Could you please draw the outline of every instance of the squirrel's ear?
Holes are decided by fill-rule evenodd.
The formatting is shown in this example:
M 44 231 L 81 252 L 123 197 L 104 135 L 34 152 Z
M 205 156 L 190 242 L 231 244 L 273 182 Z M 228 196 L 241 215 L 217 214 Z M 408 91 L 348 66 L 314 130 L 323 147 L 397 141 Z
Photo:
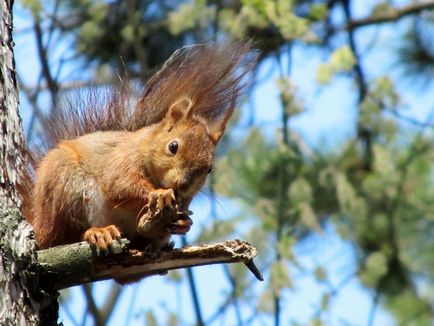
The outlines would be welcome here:
M 170 106 L 167 114 L 170 119 L 174 122 L 178 122 L 182 120 L 190 115 L 192 105 L 192 101 L 187 98 L 183 98 L 176 101 Z
M 234 111 L 234 107 L 233 106 L 229 109 L 228 109 L 223 118 L 215 124 L 210 127 L 209 130 L 209 134 L 211 138 L 215 145 L 219 142 L 224 133 L 227 124 Z

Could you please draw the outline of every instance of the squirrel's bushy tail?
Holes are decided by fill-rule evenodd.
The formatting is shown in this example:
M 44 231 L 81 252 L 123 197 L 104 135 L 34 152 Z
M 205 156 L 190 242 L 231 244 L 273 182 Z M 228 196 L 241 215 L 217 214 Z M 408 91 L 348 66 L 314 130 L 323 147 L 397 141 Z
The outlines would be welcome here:
M 187 97 L 192 101 L 194 113 L 206 119 L 215 120 L 222 116 L 235 105 L 246 83 L 245 76 L 252 68 L 256 62 L 254 56 L 251 52 L 250 42 L 239 42 L 235 43 L 216 43 L 187 46 L 176 51 L 156 74 L 146 83 L 144 93 L 142 97 L 135 108 L 131 121 L 130 129 L 136 129 L 157 122 L 163 118 L 169 106 L 181 97 Z
M 234 106 L 246 84 L 245 76 L 254 66 L 256 62 L 255 54 L 251 52 L 251 42 L 225 42 L 193 45 L 184 47 L 174 52 L 161 68 L 146 82 L 142 95 L 135 106 L 130 106 L 127 87 L 120 89 L 112 89 L 101 98 L 101 94 L 92 94 L 79 103 L 75 100 L 53 116 L 47 124 L 47 144 L 48 148 L 53 146 L 62 139 L 69 139 L 96 131 L 115 130 L 126 130 L 133 131 L 152 124 L 161 121 L 170 105 L 180 98 L 186 97 L 192 101 L 194 113 L 206 119 L 217 120 Z

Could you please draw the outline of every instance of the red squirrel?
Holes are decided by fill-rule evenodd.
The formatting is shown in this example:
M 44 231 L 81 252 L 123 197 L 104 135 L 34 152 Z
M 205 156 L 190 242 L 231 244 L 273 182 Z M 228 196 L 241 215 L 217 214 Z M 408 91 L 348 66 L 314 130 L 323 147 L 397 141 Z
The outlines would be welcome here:
M 188 207 L 193 197 L 203 186 L 207 175 L 212 170 L 215 150 L 244 86 L 245 78 L 252 66 L 253 59 L 249 58 L 250 46 L 245 42 L 188 46 L 175 52 L 157 73 L 147 81 L 143 95 L 134 107 L 127 106 L 121 96 L 113 96 L 104 109 L 88 107 L 83 109 L 73 108 L 58 114 L 48 123 L 48 138 L 52 146 L 37 166 L 33 189 L 23 201 L 26 218 L 33 226 L 37 243 L 40 249 L 84 240 L 102 250 L 107 250 L 113 240 L 124 236 L 134 242 L 143 240 L 157 250 L 168 246 L 171 234 L 187 234 L 192 224 Z

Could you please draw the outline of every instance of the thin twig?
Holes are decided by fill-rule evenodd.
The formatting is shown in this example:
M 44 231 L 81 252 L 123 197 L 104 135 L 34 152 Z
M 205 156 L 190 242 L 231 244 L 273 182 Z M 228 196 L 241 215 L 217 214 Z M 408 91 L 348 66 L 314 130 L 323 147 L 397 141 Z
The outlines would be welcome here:
M 135 286 L 133 290 L 133 292 L 131 296 L 130 303 L 128 307 L 128 311 L 126 317 L 125 325 L 130 325 L 130 322 L 134 311 L 134 307 L 136 300 L 138 294 L 139 286 Z
M 429 127 L 430 128 L 434 129 L 434 125 L 432 119 L 433 118 L 429 118 L 425 121 L 421 121 L 411 117 L 401 114 L 399 111 L 395 110 L 391 110 L 387 111 L 389 112 L 394 116 L 401 120 L 411 124 L 418 127 L 425 128 Z
M 57 95 L 59 89 L 57 83 L 52 76 L 48 60 L 47 54 L 47 50 L 43 43 L 43 39 L 42 30 L 38 18 L 35 17 L 34 28 L 35 32 L 36 42 L 39 59 L 44 77 L 47 83 L 49 92 L 50 92 L 53 108 L 55 108 Z
M 95 326 L 104 326 L 105 324 L 102 318 L 101 317 L 100 312 L 96 304 L 92 294 L 92 288 L 91 284 L 84 284 L 82 287 L 83 292 L 87 303 L 87 312 L 93 316 Z
M 191 294 L 194 308 L 196 316 L 196 321 L 198 326 L 203 326 L 205 325 L 203 321 L 202 312 L 198 294 L 197 290 L 196 283 L 193 272 L 191 268 L 187 268 L 186 271 Z M 187 245 L 187 241 L 186 241 L 185 237 L 182 237 L 182 245 L 185 246 Z
M 418 2 L 413 2 L 407 5 L 397 8 L 389 7 L 381 13 L 377 13 L 371 16 L 359 19 L 355 19 L 347 22 L 346 27 L 347 30 L 353 30 L 362 27 L 381 24 L 389 22 L 393 22 L 407 16 L 417 14 L 422 11 L 434 8 L 434 0 Z
M 375 291 L 375 292 L 370 310 L 368 317 L 368 319 L 367 326 L 373 326 L 374 324 L 376 310 L 378 305 L 381 294 L 380 286 L 381 282 L 380 280 L 379 285 Z
M 277 197 L 277 218 L 276 241 L 276 247 L 283 237 L 283 227 L 285 223 L 285 206 L 289 199 L 287 196 L 287 190 L 290 185 L 290 176 L 287 167 L 287 160 L 282 158 L 279 165 L 279 176 Z M 289 116 L 286 107 L 289 103 L 285 103 L 282 96 L 281 99 L 282 113 L 281 117 L 282 129 L 282 142 L 286 147 L 290 147 L 289 132 Z M 277 63 L 279 70 L 280 78 L 283 78 L 291 73 L 291 55 L 292 45 L 289 43 L 287 52 L 288 60 L 288 66 L 285 74 L 282 64 L 282 56 L 279 52 L 277 56 Z M 279 291 L 274 291 L 273 295 L 274 297 L 274 326 L 280 326 L 281 310 L 281 299 Z M 275 261 L 280 262 L 282 257 L 277 249 Z
M 362 67 L 361 60 L 355 39 L 354 30 L 352 29 L 348 29 L 348 40 L 350 48 L 356 60 L 356 62 L 353 69 L 356 76 L 356 80 L 359 90 L 358 102 L 359 106 L 364 100 L 368 93 L 368 88 L 366 79 L 364 71 Z M 372 131 L 365 127 L 361 125 L 359 120 L 357 130 L 358 135 L 362 141 L 364 146 L 364 169 L 368 171 L 371 170 L 373 158 L 372 139 L 373 138 Z M 347 23 L 352 22 L 351 4 L 351 0 L 342 0 L 343 9 Z M 360 117 L 360 111 L 359 114 Z
M 104 305 L 103 306 L 100 310 L 101 319 L 103 320 L 104 324 L 108 324 L 107 323 L 110 318 L 115 306 L 119 299 L 121 295 L 124 288 L 117 284 L 113 284 L 112 286 L 109 294 Z
M 223 272 L 231 286 L 231 291 L 230 296 L 231 300 L 227 300 L 232 303 L 233 303 L 238 325 L 241 325 L 243 319 L 239 305 L 236 295 L 236 284 L 235 280 L 230 271 L 228 265 L 222 265 Z M 215 183 L 214 174 L 211 174 L 210 177 L 210 187 L 209 185 L 211 200 L 211 217 L 215 220 L 217 216 L 216 197 L 214 186 Z
M 68 304 L 65 304 L 65 303 L 61 305 L 61 309 L 65 312 L 65 314 L 69 319 L 73 325 L 78 326 L 80 325 L 76 320 L 72 313 L 69 309 Z

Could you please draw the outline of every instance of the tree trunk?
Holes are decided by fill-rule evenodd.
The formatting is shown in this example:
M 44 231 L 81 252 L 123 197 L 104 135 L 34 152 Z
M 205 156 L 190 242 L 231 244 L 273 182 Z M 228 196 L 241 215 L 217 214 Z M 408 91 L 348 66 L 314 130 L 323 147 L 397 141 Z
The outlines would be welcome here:
M 42 292 L 39 288 L 39 270 L 36 260 L 35 241 L 33 240 L 32 229 L 24 220 L 20 211 L 21 200 L 17 189 L 23 172 L 27 167 L 25 155 L 25 146 L 20 119 L 18 115 L 18 95 L 13 54 L 12 25 L 12 8 L 13 0 L 0 0 L 0 325 L 36 325 L 41 324 L 48 325 L 57 324 L 57 315 L 58 311 L 57 294 L 52 295 Z

